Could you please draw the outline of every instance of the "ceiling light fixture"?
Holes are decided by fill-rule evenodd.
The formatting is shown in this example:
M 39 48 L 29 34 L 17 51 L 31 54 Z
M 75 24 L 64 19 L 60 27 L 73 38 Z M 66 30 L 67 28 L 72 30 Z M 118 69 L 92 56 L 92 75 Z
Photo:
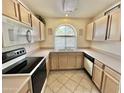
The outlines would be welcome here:
M 78 0 L 63 0 L 63 11 L 67 13 L 70 13 L 76 10 L 77 8 L 77 6 Z

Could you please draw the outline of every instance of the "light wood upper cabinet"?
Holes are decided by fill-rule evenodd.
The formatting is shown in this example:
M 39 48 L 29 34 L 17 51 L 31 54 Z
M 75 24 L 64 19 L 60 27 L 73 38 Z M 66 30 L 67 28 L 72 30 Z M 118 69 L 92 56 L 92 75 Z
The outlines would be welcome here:
M 107 40 L 120 40 L 121 34 L 121 24 L 120 17 L 121 19 L 120 10 L 119 10 L 117 11 L 116 11 L 110 14 L 110 27 L 108 33 Z
M 2 14 L 8 17 L 12 18 L 16 20 L 19 20 L 19 15 L 18 8 L 18 4 L 17 0 L 2 0 Z
M 23 6 L 23 5 L 19 3 L 19 7 L 20 19 L 21 22 L 31 26 L 31 18 L 30 11 Z
M 94 27 L 94 23 L 92 22 L 93 23 L 89 23 L 87 26 L 87 27 L 86 40 L 92 40 L 93 39 Z
M 34 31 L 35 35 L 35 41 L 40 41 L 40 33 L 41 35 L 40 30 L 40 22 L 38 18 L 36 18 L 33 14 L 31 15 L 32 21 L 32 27 Z
M 67 53 L 59 53 L 59 69 L 68 69 L 68 58 Z
M 58 61 L 59 63 L 58 57 L 59 59 L 58 53 L 51 53 L 50 56 L 50 69 L 53 70 L 57 70 L 59 68 L 59 64 Z
M 120 74 L 119 74 L 107 67 L 105 67 L 104 75 L 103 79 L 102 88 L 102 93 L 119 93 L 120 77 Z
M 40 37 L 41 41 L 45 40 L 45 28 L 43 23 L 41 21 L 40 24 L 40 30 L 41 36 Z
M 94 26 L 94 35 L 93 40 L 98 41 L 104 41 L 106 38 L 107 29 L 108 25 L 108 16 L 104 16 L 100 18 L 95 21 Z
M 74 53 L 68 53 L 68 62 L 67 66 L 68 64 L 68 69 L 74 69 L 76 66 L 76 54 Z
M 93 74 L 92 79 L 95 84 L 100 91 L 101 88 L 102 81 L 103 73 L 103 64 L 101 63 L 97 60 L 95 60 L 95 63 L 93 69 Z

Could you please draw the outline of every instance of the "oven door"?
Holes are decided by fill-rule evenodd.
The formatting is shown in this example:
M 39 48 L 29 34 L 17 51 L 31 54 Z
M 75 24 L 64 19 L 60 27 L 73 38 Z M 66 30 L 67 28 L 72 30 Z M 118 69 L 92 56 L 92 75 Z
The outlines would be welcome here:
M 42 88 L 46 79 L 47 74 L 46 67 L 46 60 L 44 60 L 41 64 L 36 70 L 31 77 L 32 79 L 33 93 L 41 93 Z

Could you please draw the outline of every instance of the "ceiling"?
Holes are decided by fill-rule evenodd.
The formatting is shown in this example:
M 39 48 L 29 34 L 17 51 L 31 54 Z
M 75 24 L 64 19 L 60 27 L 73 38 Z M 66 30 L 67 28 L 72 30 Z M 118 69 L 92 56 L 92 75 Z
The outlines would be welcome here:
M 32 12 L 34 12 L 36 14 L 46 17 L 58 18 L 59 17 L 65 17 L 65 14 L 62 9 L 62 0 L 21 0 L 24 4 L 32 10 Z M 104 10 L 105 9 L 107 8 L 116 2 L 118 0 L 79 0 L 77 7 L 77 10 L 73 12 L 69 15 L 69 17 L 78 18 L 89 18 L 93 17 Z

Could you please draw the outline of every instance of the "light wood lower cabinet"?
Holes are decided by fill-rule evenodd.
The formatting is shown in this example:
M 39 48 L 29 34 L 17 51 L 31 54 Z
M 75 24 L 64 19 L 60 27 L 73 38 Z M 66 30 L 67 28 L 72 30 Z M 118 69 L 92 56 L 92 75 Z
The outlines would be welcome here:
M 68 64 L 68 69 L 74 69 L 76 66 L 76 54 L 74 53 L 68 53 L 67 57 L 68 55 L 68 63 L 67 66 Z
M 83 68 L 83 53 L 76 53 L 76 69 L 80 69 Z
M 59 52 L 57 53 L 51 53 L 50 58 L 51 66 L 51 70 L 64 69 L 81 69 L 83 64 L 83 58 L 82 55 L 83 57 L 82 53 L 72 52 L 67 53 L 69 52 L 66 53 L 64 52 L 65 53 Z
M 103 80 L 102 87 L 102 93 L 119 93 L 120 77 L 120 74 L 119 74 L 107 67 L 105 67 Z
M 68 69 L 68 58 L 67 53 L 59 53 L 59 69 Z
M 32 85 L 31 80 L 30 78 L 19 91 L 18 93 L 33 93 L 32 89 Z
M 46 58 L 46 63 L 47 73 L 47 77 L 49 74 L 50 67 L 49 60 L 49 54 Z
M 103 64 L 96 60 L 95 61 L 93 69 L 93 74 L 92 79 L 95 84 L 100 91 L 101 88 L 102 81 L 103 73 Z
M 59 60 L 58 59 L 59 57 L 57 53 L 51 53 L 50 56 L 50 69 L 53 70 L 57 70 L 59 67 Z

